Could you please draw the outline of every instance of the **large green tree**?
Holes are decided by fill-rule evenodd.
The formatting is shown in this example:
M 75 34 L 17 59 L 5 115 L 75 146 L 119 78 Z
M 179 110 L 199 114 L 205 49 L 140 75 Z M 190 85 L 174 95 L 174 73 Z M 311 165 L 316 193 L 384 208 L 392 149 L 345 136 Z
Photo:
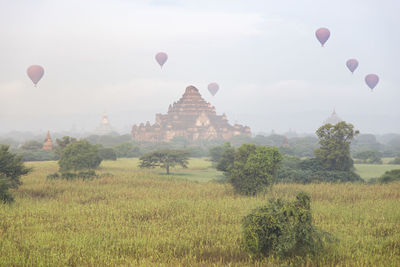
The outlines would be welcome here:
M 317 159 L 323 164 L 324 168 L 328 170 L 349 171 L 353 168 L 353 161 L 350 154 L 350 145 L 353 138 L 360 132 L 354 130 L 354 126 L 343 121 L 334 125 L 330 124 L 326 124 L 320 127 L 316 132 L 319 139 L 320 148 L 317 148 L 314 152 Z
M 61 139 L 56 139 L 56 144 L 57 144 L 55 148 L 55 154 L 58 154 L 56 155 L 61 156 L 62 152 L 66 146 L 72 143 L 77 142 L 77 139 L 72 137 L 66 136 L 65 136 Z
M 140 157 L 139 168 L 149 168 L 160 167 L 165 169 L 167 174 L 171 173 L 170 172 L 170 167 L 175 167 L 173 166 L 179 165 L 183 167 L 183 168 L 187 168 L 188 161 L 189 157 L 189 153 L 185 151 L 179 150 L 172 150 L 166 149 L 164 150 L 159 150 L 151 152 L 145 154 Z
M 60 168 L 60 172 L 65 173 L 70 171 L 91 170 L 96 169 L 101 163 L 102 159 L 99 153 L 98 146 L 90 144 L 87 140 L 81 140 L 69 144 L 62 150 L 61 157 L 58 163 Z
M 22 161 L 22 157 L 14 154 L 8 151 L 9 147 L 2 145 L 0 148 L 0 202 L 10 202 L 14 200 L 8 190 L 11 188 L 16 188 L 21 184 L 20 177 L 29 173 L 32 169 L 25 167 Z
M 254 195 L 274 183 L 275 174 L 280 165 L 282 158 L 282 156 L 276 147 L 272 147 L 258 146 L 250 144 L 244 144 L 235 151 L 233 164 L 231 166 L 226 172 L 227 175 L 236 192 L 247 195 Z

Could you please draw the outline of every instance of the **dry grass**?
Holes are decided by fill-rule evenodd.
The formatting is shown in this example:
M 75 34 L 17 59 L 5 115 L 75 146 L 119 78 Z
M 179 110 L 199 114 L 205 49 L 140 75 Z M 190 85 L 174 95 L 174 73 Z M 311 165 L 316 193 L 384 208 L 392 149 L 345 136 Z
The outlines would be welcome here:
M 23 179 L 24 184 L 15 192 L 16 204 L 0 206 L 0 265 L 5 266 L 61 266 L 65 265 L 80 266 L 119 266 L 123 265 L 158 266 L 231 266 L 288 265 L 298 265 L 300 262 L 284 262 L 271 258 L 262 261 L 252 260 L 241 248 L 241 218 L 252 209 L 265 203 L 268 197 L 294 198 L 297 192 L 302 190 L 310 193 L 313 199 L 312 208 L 316 225 L 337 237 L 338 241 L 325 255 L 315 259 L 307 259 L 301 263 L 305 265 L 376 266 L 400 266 L 400 184 L 377 185 L 345 184 L 276 185 L 269 193 L 252 198 L 237 196 L 229 185 L 212 182 L 194 182 L 182 179 L 184 175 L 168 177 L 160 174 L 160 170 L 137 170 L 135 160 L 124 160 L 105 162 L 100 172 L 114 175 L 88 181 L 48 181 L 45 176 L 57 170 L 56 162 L 32 163 L 36 170 Z M 187 172 L 196 172 L 207 166 L 208 162 L 194 161 Z

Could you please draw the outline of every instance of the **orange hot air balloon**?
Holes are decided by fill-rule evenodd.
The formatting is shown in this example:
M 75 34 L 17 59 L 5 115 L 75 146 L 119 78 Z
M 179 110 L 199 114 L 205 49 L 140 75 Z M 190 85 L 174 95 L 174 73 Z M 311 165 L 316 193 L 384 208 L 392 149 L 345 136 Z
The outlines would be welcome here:
M 30 79 L 31 79 L 35 86 L 36 88 L 37 83 L 40 81 L 44 74 L 44 70 L 42 66 L 38 65 L 31 65 L 27 70 L 27 74 Z

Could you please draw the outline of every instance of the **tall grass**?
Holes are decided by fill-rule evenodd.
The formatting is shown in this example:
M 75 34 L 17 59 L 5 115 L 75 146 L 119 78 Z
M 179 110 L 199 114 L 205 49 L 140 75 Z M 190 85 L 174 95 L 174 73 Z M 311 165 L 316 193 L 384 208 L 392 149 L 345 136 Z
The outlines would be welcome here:
M 228 184 L 209 182 L 193 182 L 185 179 L 184 175 L 166 176 L 159 170 L 138 170 L 136 160 L 123 159 L 115 162 L 103 162 L 100 173 L 113 175 L 87 181 L 46 180 L 47 175 L 57 170 L 56 162 L 45 162 L 31 163 L 35 170 L 23 180 L 24 184 L 15 192 L 16 203 L 12 205 L 0 205 L 0 266 L 61 266 L 65 265 L 80 266 L 113 266 L 130 265 L 149 266 L 153 265 L 170 266 L 241 266 L 278 265 L 283 264 L 297 266 L 299 262 L 283 262 L 271 257 L 262 261 L 251 259 L 241 248 L 241 218 L 254 208 L 265 204 L 268 197 L 294 198 L 298 191 L 307 191 L 312 197 L 312 208 L 315 224 L 324 230 L 331 232 L 338 240 L 325 255 L 314 259 L 306 259 L 300 264 L 309 265 L 372 266 L 400 266 L 400 183 L 385 185 L 347 184 L 315 184 L 305 185 L 283 184 L 275 185 L 271 191 L 256 197 L 244 197 L 236 195 Z M 172 172 L 197 172 L 209 167 L 207 162 L 193 161 L 188 170 L 177 169 Z

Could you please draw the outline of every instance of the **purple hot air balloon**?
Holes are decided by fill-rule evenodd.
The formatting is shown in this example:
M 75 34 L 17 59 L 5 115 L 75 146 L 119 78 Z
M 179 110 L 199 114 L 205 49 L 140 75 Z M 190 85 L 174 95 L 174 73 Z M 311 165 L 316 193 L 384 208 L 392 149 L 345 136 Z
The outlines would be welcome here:
M 359 63 L 358 62 L 356 59 L 349 59 L 348 61 L 347 59 L 346 65 L 351 72 L 354 73 L 355 69 L 357 68 Z
M 160 52 L 156 54 L 155 58 L 157 62 L 158 62 L 161 67 L 161 69 L 167 60 L 168 58 L 168 55 L 167 54 L 163 52 Z
M 316 32 L 315 34 L 317 39 L 318 39 L 321 44 L 322 48 L 326 42 L 329 38 L 330 37 L 330 33 L 329 29 L 325 28 L 319 28 Z
M 208 88 L 209 92 L 213 95 L 211 96 L 215 96 L 216 92 L 217 93 L 219 89 L 219 85 L 217 83 L 213 82 L 214 83 L 210 83 L 208 86 Z
M 37 83 L 40 81 L 44 74 L 44 68 L 38 65 L 33 65 L 27 68 L 27 74 L 34 84 L 36 88 Z
M 378 83 L 379 82 L 379 78 L 378 75 L 374 74 L 369 74 L 365 77 L 365 81 L 368 86 L 372 91 Z

